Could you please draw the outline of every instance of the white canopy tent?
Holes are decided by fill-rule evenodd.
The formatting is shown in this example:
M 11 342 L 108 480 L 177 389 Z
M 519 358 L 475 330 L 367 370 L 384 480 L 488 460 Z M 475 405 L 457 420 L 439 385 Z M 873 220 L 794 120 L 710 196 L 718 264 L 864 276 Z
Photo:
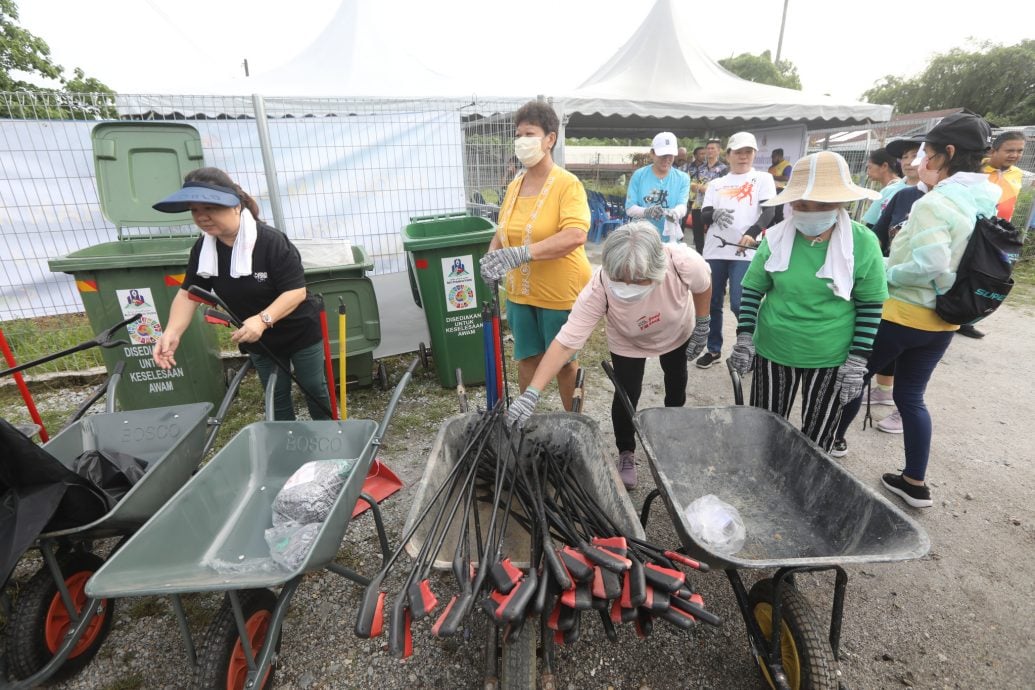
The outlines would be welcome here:
M 659 0 L 631 38 L 583 84 L 556 102 L 567 118 L 566 136 L 649 136 L 666 129 L 682 134 L 704 131 L 749 129 L 793 122 L 816 128 L 890 120 L 891 106 L 840 100 L 824 95 L 754 83 L 740 78 L 721 67 L 703 51 L 691 29 L 700 24 L 699 7 L 670 0 Z

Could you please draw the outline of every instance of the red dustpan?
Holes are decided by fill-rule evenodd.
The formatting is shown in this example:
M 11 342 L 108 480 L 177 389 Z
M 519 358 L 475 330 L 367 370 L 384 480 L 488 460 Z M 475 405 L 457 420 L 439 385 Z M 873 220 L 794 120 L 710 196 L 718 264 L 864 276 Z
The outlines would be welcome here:
M 403 487 L 402 480 L 383 463 L 379 459 L 375 458 L 364 481 L 362 492 L 371 497 L 378 503 L 397 492 Z M 347 418 L 346 395 L 346 343 L 347 339 L 346 316 L 346 310 L 343 300 L 338 307 L 339 345 L 339 377 L 340 393 L 338 400 L 340 404 L 339 417 L 343 420 Z M 368 503 L 361 499 L 356 502 L 353 510 L 352 517 L 356 517 L 369 509 Z M 329 338 L 325 327 L 324 336 L 326 344 L 325 351 L 329 359 Z

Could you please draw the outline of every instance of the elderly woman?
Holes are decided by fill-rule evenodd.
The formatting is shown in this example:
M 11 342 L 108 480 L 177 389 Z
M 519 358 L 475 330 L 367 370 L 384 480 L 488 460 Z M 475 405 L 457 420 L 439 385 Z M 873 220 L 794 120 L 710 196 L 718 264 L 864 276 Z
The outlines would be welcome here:
M 567 322 L 550 345 L 524 393 L 511 404 L 507 422 L 523 425 L 537 405 L 542 388 L 586 342 L 601 319 L 605 319 L 608 344 L 616 377 L 635 407 L 639 400 L 646 357 L 658 356 L 664 373 L 665 405 L 676 407 L 684 405 L 687 379 L 687 360 L 696 357 L 704 347 L 708 336 L 711 283 L 709 268 L 699 254 L 682 244 L 663 244 L 654 226 L 646 221 L 635 221 L 612 232 L 605 241 L 602 254 L 602 266 L 579 295 Z M 618 468 L 625 487 L 631 489 L 636 487 L 635 440 L 632 422 L 616 391 L 612 404 L 611 414 L 619 457 Z
M 931 190 L 913 204 L 908 220 L 892 241 L 886 272 L 890 295 L 885 305 L 869 361 L 869 373 L 883 370 L 890 362 L 895 362 L 894 402 L 901 417 L 906 469 L 882 475 L 882 485 L 912 507 L 921 508 L 932 506 L 931 492 L 925 481 L 932 435 L 932 420 L 923 398 L 928 384 L 958 327 L 941 319 L 935 310 L 936 298 L 953 285 L 958 267 L 978 216 L 992 217 L 1002 191 L 981 172 L 983 158 L 992 137 L 988 122 L 969 112 L 947 116 L 926 134 L 916 160 L 920 179 Z M 859 411 L 858 399 L 845 411 L 849 420 Z
M 741 375 L 752 369 L 751 403 L 788 418 L 799 386 L 802 390 L 802 432 L 828 452 L 844 405 L 859 396 L 882 304 L 887 295 L 880 246 L 874 234 L 861 224 L 851 221 L 845 208 L 852 200 L 877 198 L 879 194 L 853 184 L 846 161 L 836 153 L 823 151 L 798 160 L 785 191 L 766 202 L 770 205 L 785 204 L 785 220 L 768 230 L 743 278 L 737 340 L 730 360 Z
M 522 106 L 515 115 L 516 129 L 515 154 L 527 170 L 510 183 L 502 203 L 497 232 L 479 266 L 483 279 L 490 284 L 506 277 L 507 316 L 514 339 L 514 357 L 518 362 L 519 389 L 525 390 L 551 341 L 565 322 L 579 292 L 589 280 L 591 269 L 584 249 L 591 218 L 584 187 L 576 177 L 554 163 L 551 154 L 558 137 L 559 119 L 551 106 L 543 102 L 533 101 Z M 570 410 L 578 363 L 572 360 L 556 371 L 560 394 L 566 409 Z
M 181 189 L 152 207 L 161 212 L 178 213 L 189 210 L 202 234 L 190 252 L 185 279 L 173 301 L 164 331 L 152 351 L 157 365 L 165 370 L 176 365 L 175 354 L 182 335 L 190 323 L 198 303 L 188 300 L 188 290 L 192 284 L 215 292 L 244 323 L 230 338 L 251 358 L 264 386 L 277 364 L 256 344 L 261 343 L 281 361 L 290 364 L 307 392 L 307 404 L 312 419 L 328 419 L 329 401 L 327 392 L 318 308 L 307 296 L 300 254 L 284 234 L 259 220 L 258 204 L 222 170 L 209 167 L 188 172 Z M 274 403 L 276 420 L 295 420 L 291 396 L 291 379 L 284 374 L 277 377 Z

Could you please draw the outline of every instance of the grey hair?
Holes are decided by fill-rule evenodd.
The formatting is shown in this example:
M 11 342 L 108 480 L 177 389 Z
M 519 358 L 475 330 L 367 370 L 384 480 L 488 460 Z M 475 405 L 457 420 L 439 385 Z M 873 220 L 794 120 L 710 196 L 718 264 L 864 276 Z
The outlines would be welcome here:
M 610 233 L 604 243 L 602 254 L 602 268 L 610 279 L 625 282 L 630 282 L 647 279 L 658 283 L 664 279 L 667 268 L 666 259 L 659 233 L 655 226 L 647 221 L 640 220 L 631 222 Z

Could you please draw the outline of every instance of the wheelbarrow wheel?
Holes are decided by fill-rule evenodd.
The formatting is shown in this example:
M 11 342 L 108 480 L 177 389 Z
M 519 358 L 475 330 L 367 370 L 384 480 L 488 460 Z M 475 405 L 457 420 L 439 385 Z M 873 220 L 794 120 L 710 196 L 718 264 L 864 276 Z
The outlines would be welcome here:
M 424 342 L 420 342 L 418 347 L 419 357 L 422 367 L 425 371 L 429 368 L 432 355 L 431 349 L 426 346 Z
M 49 569 L 44 567 L 35 574 L 21 591 L 11 613 L 8 629 L 6 652 L 10 672 L 15 678 L 25 679 L 37 672 L 56 654 L 73 623 Z M 91 661 L 110 632 L 114 610 L 114 600 L 103 600 L 79 641 L 72 650 L 66 662 L 51 676 L 51 680 L 58 680 L 75 674 Z M 83 611 L 88 601 L 85 591 L 86 582 L 103 565 L 103 559 L 93 553 L 77 553 L 62 561 L 61 568 L 70 595 L 78 611 Z
M 782 591 L 781 619 L 781 659 L 784 672 L 791 690 L 835 690 L 839 689 L 838 666 L 828 641 L 825 629 L 819 622 L 810 605 L 802 594 L 789 586 L 783 586 Z M 773 580 L 766 578 L 756 583 L 749 592 L 750 609 L 763 634 L 766 638 L 765 647 L 768 648 L 772 627 L 772 610 L 775 592 Z M 776 687 L 763 660 L 758 658 L 758 663 L 763 677 L 770 687 Z
M 526 623 L 518 638 L 502 643 L 500 673 L 500 690 L 525 690 L 531 688 L 536 688 L 536 641 L 535 626 L 531 623 Z
M 230 602 L 226 599 L 207 629 L 200 647 L 198 662 L 192 687 L 198 690 L 243 690 L 248 676 L 248 664 Z M 268 589 L 244 590 L 238 594 L 252 651 L 256 658 L 266 640 L 276 603 L 276 596 Z M 274 666 L 272 665 L 256 690 L 273 687 Z M 278 633 L 275 649 L 279 653 L 281 640 Z
M 385 391 L 389 390 L 390 382 L 388 372 L 386 366 L 382 361 L 378 361 L 376 371 L 376 377 L 379 389 Z

